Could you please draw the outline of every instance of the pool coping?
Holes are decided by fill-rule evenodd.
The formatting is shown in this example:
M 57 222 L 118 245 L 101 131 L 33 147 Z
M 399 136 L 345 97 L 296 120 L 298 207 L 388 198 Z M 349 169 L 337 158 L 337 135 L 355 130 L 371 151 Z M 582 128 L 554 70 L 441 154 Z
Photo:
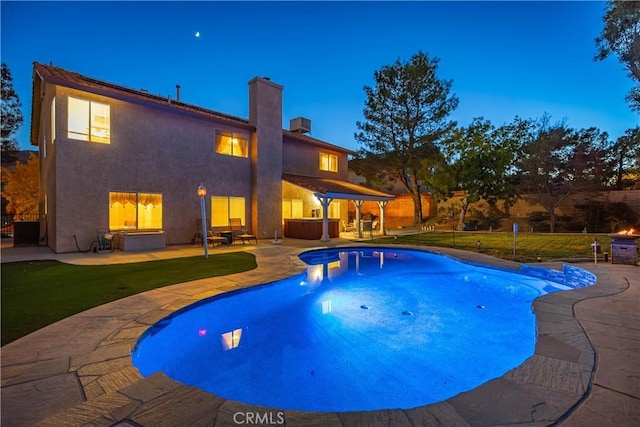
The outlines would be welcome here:
M 436 425 L 548 425 L 561 422 L 571 415 L 589 394 L 596 368 L 596 353 L 582 325 L 576 318 L 575 304 L 589 299 L 615 295 L 630 288 L 623 276 L 601 272 L 596 286 L 549 294 L 535 300 L 533 304 L 538 333 L 534 355 L 517 368 L 476 388 L 440 402 L 411 409 L 336 413 L 289 411 L 248 405 L 224 399 L 172 380 L 160 373 L 143 379 L 131 363 L 131 351 L 142 334 L 158 320 L 197 301 L 228 291 L 272 282 L 305 271 L 306 265 L 296 256 L 309 248 L 257 245 L 246 250 L 256 254 L 259 268 L 245 273 L 178 284 L 119 300 L 76 315 L 34 333 L 2 348 L 2 421 L 19 421 L 11 425 L 78 425 L 90 423 L 100 425 L 181 425 L 193 423 L 218 426 L 239 425 L 250 414 L 272 424 L 284 421 L 287 425 L 314 426 Z M 85 323 L 95 324 L 104 336 L 78 342 L 78 347 L 64 343 L 50 352 L 51 335 L 70 328 L 82 328 Z M 470 252 L 410 245 L 400 247 L 442 253 L 464 260 L 517 270 L 520 264 Z M 25 420 L 21 413 L 43 399 L 60 400 L 41 411 L 39 419 Z M 335 245 L 339 248 L 361 247 L 367 244 Z M 559 267 L 560 263 L 544 263 L 545 268 Z M 66 394 L 63 399 L 58 399 L 61 390 Z M 91 351 L 80 350 L 84 346 L 92 347 Z M 283 259 L 289 264 L 283 268 Z

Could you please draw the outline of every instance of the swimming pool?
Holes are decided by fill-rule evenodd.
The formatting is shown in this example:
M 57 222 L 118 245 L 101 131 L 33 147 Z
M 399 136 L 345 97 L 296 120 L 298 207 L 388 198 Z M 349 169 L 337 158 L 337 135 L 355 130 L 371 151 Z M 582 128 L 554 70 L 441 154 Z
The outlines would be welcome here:
M 262 406 L 310 411 L 349 411 L 416 407 L 446 399 L 502 375 L 533 355 L 535 340 L 535 320 L 531 306 L 533 299 L 546 293 L 568 289 L 565 285 L 512 272 L 470 265 L 442 255 L 422 251 L 393 248 L 346 248 L 310 251 L 300 256 L 309 265 L 305 273 L 270 284 L 216 296 L 179 311 L 157 323 L 142 336 L 132 354 L 134 364 L 145 377 L 159 371 L 174 379 L 203 389 L 224 398 Z

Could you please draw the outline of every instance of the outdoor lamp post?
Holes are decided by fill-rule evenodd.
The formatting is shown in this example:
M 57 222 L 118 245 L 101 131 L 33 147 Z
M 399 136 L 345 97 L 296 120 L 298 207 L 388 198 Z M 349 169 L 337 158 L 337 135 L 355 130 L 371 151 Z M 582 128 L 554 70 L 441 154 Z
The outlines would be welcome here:
M 201 200 L 202 229 L 202 238 L 204 249 L 204 254 L 205 258 L 208 258 L 208 245 L 207 236 L 206 217 L 205 198 L 207 191 L 202 182 L 197 189 L 197 193 Z

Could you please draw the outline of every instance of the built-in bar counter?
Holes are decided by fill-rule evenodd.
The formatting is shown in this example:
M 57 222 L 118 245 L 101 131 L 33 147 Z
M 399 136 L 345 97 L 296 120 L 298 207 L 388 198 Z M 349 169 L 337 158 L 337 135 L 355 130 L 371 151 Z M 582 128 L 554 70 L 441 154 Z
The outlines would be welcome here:
M 319 240 L 322 236 L 322 232 L 323 218 L 295 218 L 291 219 L 284 219 L 284 237 L 312 240 Z M 328 230 L 330 238 L 339 238 L 339 219 L 330 219 L 328 221 Z

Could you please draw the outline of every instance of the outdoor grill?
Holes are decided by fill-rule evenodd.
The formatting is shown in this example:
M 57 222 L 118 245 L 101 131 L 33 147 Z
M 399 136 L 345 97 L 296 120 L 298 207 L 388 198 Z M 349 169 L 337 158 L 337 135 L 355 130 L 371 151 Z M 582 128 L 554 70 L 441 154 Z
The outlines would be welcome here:
M 640 238 L 640 235 L 635 234 L 612 234 L 611 249 L 611 264 L 624 264 L 637 265 L 638 259 L 638 246 L 636 239 Z

